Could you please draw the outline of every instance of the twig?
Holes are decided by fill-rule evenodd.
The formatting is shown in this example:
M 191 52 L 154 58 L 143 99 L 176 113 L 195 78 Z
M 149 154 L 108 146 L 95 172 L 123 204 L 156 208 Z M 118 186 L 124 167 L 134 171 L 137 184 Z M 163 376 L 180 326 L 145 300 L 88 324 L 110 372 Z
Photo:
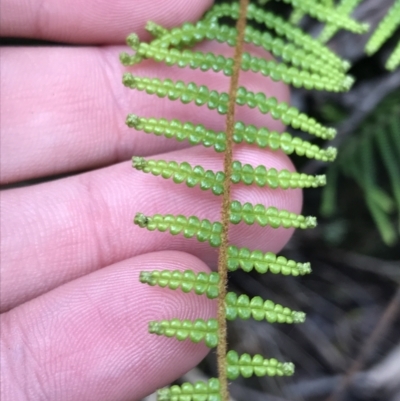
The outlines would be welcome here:
M 358 356 L 346 374 L 342 382 L 331 396 L 326 399 L 326 401 L 333 401 L 337 400 L 339 395 L 349 386 L 355 374 L 361 370 L 367 358 L 371 352 L 376 346 L 378 342 L 384 335 L 395 316 L 399 312 L 400 306 L 400 289 L 399 287 L 386 309 L 376 327 L 371 334 L 362 347 Z

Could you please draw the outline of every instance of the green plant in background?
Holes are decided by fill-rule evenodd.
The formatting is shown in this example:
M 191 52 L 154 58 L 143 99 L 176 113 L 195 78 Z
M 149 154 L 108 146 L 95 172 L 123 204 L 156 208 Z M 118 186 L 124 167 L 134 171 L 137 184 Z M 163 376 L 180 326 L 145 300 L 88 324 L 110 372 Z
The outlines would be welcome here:
M 224 223 L 237 224 L 241 222 L 251 225 L 306 229 L 315 227 L 317 219 L 258 204 L 242 203 L 230 198 L 230 185 L 240 183 L 283 189 L 317 187 L 325 185 L 325 175 L 314 176 L 261 166 L 256 167 L 233 160 L 224 165 L 224 171 L 216 172 L 182 162 L 147 159 L 136 156 L 132 160 L 135 169 L 193 187 L 198 185 L 202 190 L 211 190 L 214 195 L 223 197 L 222 219 L 214 222 L 194 216 L 158 214 L 149 217 L 138 211 L 134 219 L 134 224 L 151 231 L 156 230 L 208 242 L 213 247 L 218 247 L 227 258 L 220 260 L 217 273 L 195 273 L 191 270 L 181 271 L 158 270 L 140 273 L 140 281 L 145 284 L 177 289 L 218 300 L 220 308 L 217 319 L 191 321 L 175 319 L 149 322 L 149 332 L 153 334 L 205 343 L 209 348 L 226 349 L 226 320 L 245 319 L 265 320 L 271 323 L 302 323 L 305 319 L 304 313 L 296 311 L 257 296 L 250 299 L 247 295 L 226 292 L 226 272 L 239 269 L 248 272 L 254 269 L 258 272 L 298 276 L 311 273 L 309 263 L 301 263 L 267 252 L 238 247 L 228 242 Z M 140 42 L 134 33 L 127 38 L 128 45 L 136 52 L 132 55 L 125 53 L 121 54 L 121 62 L 126 65 L 134 65 L 146 59 L 203 71 L 213 70 L 234 77 L 238 66 L 243 71 L 251 71 L 301 88 L 339 92 L 349 90 L 354 80 L 346 74 L 349 63 L 335 55 L 324 45 L 284 19 L 252 4 L 242 10 L 238 3 L 216 5 L 196 24 L 186 23 L 179 27 L 168 30 L 152 22 L 148 22 L 147 29 L 155 38 L 149 43 Z M 297 109 L 262 93 L 254 93 L 243 87 L 231 89 L 230 93 L 220 92 L 195 83 L 135 76 L 127 72 L 123 78 L 124 86 L 173 101 L 178 100 L 185 104 L 194 103 L 200 107 L 206 107 L 228 117 L 227 132 L 215 132 L 204 125 L 161 118 L 147 118 L 132 114 L 128 115 L 126 122 L 128 126 L 143 132 L 211 148 L 226 156 L 232 153 L 232 145 L 240 143 L 329 162 L 335 160 L 336 150 L 331 147 L 324 148 L 287 132 L 277 133 L 266 128 L 247 125 L 240 121 L 232 122 L 232 133 L 229 127 L 229 118 L 233 118 L 232 103 L 256 109 L 293 128 L 327 141 L 335 136 L 335 129 L 325 127 Z M 226 380 L 233 380 L 240 376 L 286 376 L 294 373 L 294 365 L 289 362 L 280 362 L 275 359 L 265 359 L 260 355 L 237 354 L 233 349 L 222 354 L 218 351 L 219 377 L 193 384 L 187 383 L 160 390 L 157 397 L 161 401 L 227 401 L 229 395 Z M 354 21 L 344 12 L 334 9 L 331 2 L 284 0 L 293 5 L 298 18 L 305 12 L 328 24 L 331 29 L 343 28 L 358 33 L 366 32 L 367 26 Z M 237 47 L 234 58 L 189 49 L 203 40 L 213 40 Z M 246 43 L 251 43 L 272 53 L 278 60 L 265 60 L 247 53 L 240 54 L 241 36 Z M 248 19 L 266 27 L 266 32 L 240 24 L 246 14 Z M 238 21 L 238 29 L 222 24 L 219 19 L 228 17 Z
M 354 180 L 363 191 L 366 204 L 385 244 L 392 245 L 396 243 L 399 237 L 400 229 L 400 177 L 399 173 L 400 147 L 399 135 L 400 129 L 400 104 L 398 98 L 398 91 L 385 98 L 365 120 L 354 134 L 345 141 L 340 150 L 340 158 L 328 169 L 328 184 L 324 190 L 321 211 L 325 216 L 332 216 L 337 210 L 338 176 L 342 174 Z M 385 188 L 389 187 L 389 193 Z

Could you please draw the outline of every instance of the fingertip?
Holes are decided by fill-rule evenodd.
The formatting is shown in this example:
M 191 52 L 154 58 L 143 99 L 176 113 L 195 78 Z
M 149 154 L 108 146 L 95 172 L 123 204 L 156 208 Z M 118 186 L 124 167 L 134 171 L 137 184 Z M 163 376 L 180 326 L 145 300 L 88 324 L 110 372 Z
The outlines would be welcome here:
M 46 393 L 48 399 L 66 400 L 97 401 L 134 399 L 138 400 L 179 377 L 199 362 L 209 351 L 204 345 L 148 334 L 148 322 L 174 318 L 194 320 L 198 318 L 207 319 L 215 316 L 215 303 L 204 296 L 139 283 L 140 271 L 146 271 L 166 269 L 177 270 L 209 271 L 206 265 L 195 257 L 182 252 L 166 251 L 139 256 L 110 266 L 64 285 L 7 313 L 4 321 L 5 337 L 10 339 L 14 349 L 20 349 L 29 344 L 29 351 L 26 363 L 26 387 L 33 396 L 41 391 Z M 18 364 L 18 358 L 13 357 L 9 364 Z M 37 383 L 37 377 L 47 379 L 41 383 Z M 18 367 L 14 366 L 14 371 L 18 373 Z
M 134 1 L 120 0 L 112 2 L 105 0 L 90 1 L 72 0 L 68 2 L 62 2 L 50 0 L 43 4 L 33 0 L 3 0 L 2 5 L 2 11 L 0 15 L 1 28 L 0 32 L 2 36 L 26 37 L 76 43 L 108 44 L 123 43 L 127 35 L 132 32 L 136 32 L 144 39 L 148 39 L 149 35 L 145 30 L 146 21 L 152 20 L 168 29 L 181 24 L 186 21 L 194 22 L 209 8 L 212 2 L 211 0 L 168 0 L 138 0 Z

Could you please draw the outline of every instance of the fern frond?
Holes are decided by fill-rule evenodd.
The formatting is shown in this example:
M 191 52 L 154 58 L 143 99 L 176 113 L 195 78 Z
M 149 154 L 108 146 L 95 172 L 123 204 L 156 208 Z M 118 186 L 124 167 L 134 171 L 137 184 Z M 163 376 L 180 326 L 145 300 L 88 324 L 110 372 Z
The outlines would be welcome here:
M 352 12 L 358 5 L 362 0 L 341 0 L 339 4 L 336 8 L 336 12 L 341 14 L 348 15 L 352 13 Z M 321 33 L 318 38 L 321 43 L 325 43 L 329 41 L 336 33 L 339 29 L 341 28 L 334 24 L 328 23 L 324 27 Z
M 192 82 L 186 84 L 179 80 L 175 82 L 169 79 L 161 80 L 157 78 L 149 78 L 134 76 L 130 73 L 125 73 L 123 77 L 123 84 L 129 88 L 144 91 L 149 94 L 155 94 L 161 98 L 167 97 L 171 100 L 180 100 L 184 105 L 193 102 L 198 106 L 206 105 L 211 110 L 216 109 L 219 114 L 226 114 L 227 110 L 229 98 L 227 92 L 219 92 L 215 90 L 210 90 L 204 85 L 199 86 Z M 333 139 L 337 131 L 333 128 L 328 128 L 323 126 L 314 119 L 301 112 L 284 102 L 278 102 L 275 97 L 266 97 L 263 92 L 254 93 L 243 87 L 238 87 L 236 103 L 239 105 L 246 105 L 251 108 L 257 107 L 262 114 L 270 114 L 275 119 L 280 120 L 286 125 L 290 125 L 294 128 L 307 132 L 323 139 Z
M 400 24 L 400 0 L 395 0 L 393 5 L 379 24 L 377 28 L 366 44 L 365 50 L 368 55 L 374 54 L 392 34 L 397 28 Z
M 186 320 L 173 319 L 169 320 L 153 321 L 149 322 L 149 333 L 169 337 L 174 337 L 181 342 L 189 338 L 192 342 L 197 343 L 203 341 L 207 347 L 212 348 L 216 347 L 218 340 L 218 323 L 216 319 L 207 319 L 209 320 L 197 319 L 194 321 Z
M 326 7 L 323 5 L 315 2 L 315 0 L 280 0 L 286 3 L 290 4 L 295 8 L 297 8 L 313 17 L 322 22 L 326 22 L 334 25 L 338 27 L 358 34 L 365 33 L 369 29 L 369 25 L 365 23 L 360 23 L 350 18 L 345 14 L 343 14 L 330 7 Z
M 293 24 L 295 25 L 299 23 L 300 21 L 306 14 L 305 12 L 298 8 L 293 8 L 291 15 L 290 13 L 289 21 Z M 333 0 L 318 0 L 326 7 L 331 8 L 333 7 Z
M 142 213 L 137 213 L 134 219 L 134 223 L 140 227 L 146 228 L 150 231 L 158 230 L 162 232 L 169 231 L 172 235 L 183 234 L 185 238 L 189 238 L 196 237 L 198 241 L 203 242 L 208 241 L 211 246 L 216 247 L 220 246 L 221 240 L 221 232 L 222 228 L 220 222 L 211 223 L 208 219 L 201 220 L 195 216 L 186 217 L 182 215 L 175 216 L 170 214 L 165 215 L 157 214 L 150 216 L 146 216 Z M 247 202 L 242 205 L 239 201 L 232 201 L 230 209 L 230 223 L 237 224 L 242 221 L 249 225 L 256 223 L 263 227 L 268 225 L 274 228 L 284 227 L 285 228 L 299 228 L 304 229 L 316 227 L 316 218 L 311 216 L 306 216 L 300 215 L 284 210 L 279 210 L 274 207 L 266 207 L 261 204 L 253 205 Z
M 394 0 L 393 4 L 380 22 L 368 41 L 365 47 L 365 52 L 370 56 L 380 49 L 383 44 L 389 39 L 400 24 L 400 0 Z M 346 19 L 348 17 L 361 1 L 362 0 L 341 0 L 337 7 L 330 6 L 330 11 L 333 16 L 335 13 L 342 14 Z M 326 24 L 318 39 L 322 43 L 326 43 L 342 26 L 326 21 Z M 392 71 L 400 65 L 400 41 L 385 64 L 385 68 Z M 298 9 L 293 10 L 293 17 L 297 19 L 298 13 Z M 298 0 L 282 0 L 286 2 L 298 2 Z M 303 8 L 306 6 L 303 2 L 299 2 Z M 367 24 L 360 24 L 364 27 L 367 27 Z M 355 33 L 364 33 L 360 31 Z M 336 14 L 334 19 L 337 20 Z
M 386 68 L 390 71 L 394 71 L 400 64 L 400 41 L 399 41 L 396 46 L 394 50 L 387 61 L 385 65 L 385 69 Z
M 132 65 L 147 59 L 179 67 L 218 72 L 232 77 L 230 93 L 220 92 L 195 83 L 134 76 L 129 73 L 124 74 L 123 83 L 127 87 L 165 98 L 206 107 L 221 114 L 228 114 L 227 133 L 214 131 L 201 124 L 128 115 L 126 122 L 128 126 L 148 133 L 213 148 L 218 152 L 225 152 L 224 171 L 213 171 L 184 162 L 157 160 L 133 157 L 133 167 L 138 170 L 193 187 L 197 185 L 204 190 L 210 189 L 215 195 L 224 195 L 221 222 L 170 214 L 147 216 L 138 212 L 133 221 L 139 227 L 182 235 L 220 248 L 218 273 L 195 273 L 191 270 L 179 271 L 159 270 L 140 272 L 140 282 L 153 286 L 166 287 L 218 299 L 218 319 L 179 320 L 175 319 L 149 322 L 149 333 L 197 342 L 204 341 L 208 347 L 217 347 L 219 379 L 173 387 L 159 391 L 159 401 L 227 401 L 229 397 L 227 379 L 234 379 L 241 373 L 244 377 L 268 375 L 289 375 L 293 373 L 293 364 L 264 359 L 260 356 L 240 355 L 226 349 L 226 320 L 235 318 L 265 320 L 272 323 L 302 323 L 305 314 L 256 297 L 226 293 L 227 272 L 240 268 L 247 272 L 254 269 L 258 272 L 298 276 L 310 273 L 310 263 L 299 263 L 271 253 L 228 245 L 227 240 L 228 225 L 242 223 L 274 227 L 311 229 L 316 226 L 316 217 L 300 215 L 273 207 L 231 200 L 230 193 L 231 183 L 283 189 L 317 187 L 325 184 L 325 176 L 315 176 L 242 163 L 232 159 L 232 144 L 241 143 L 330 162 L 336 158 L 336 148 L 322 149 L 318 146 L 286 132 L 280 133 L 234 121 L 234 104 L 254 108 L 287 125 L 323 139 L 332 139 L 336 133 L 335 129 L 326 127 L 297 109 L 264 94 L 252 92 L 243 87 L 237 87 L 238 70 L 251 71 L 299 87 L 337 92 L 348 90 L 354 81 L 346 73 L 350 63 L 341 59 L 319 42 L 284 20 L 253 5 L 247 6 L 247 0 L 242 0 L 240 9 L 237 3 L 216 5 L 196 24 L 186 23 L 170 30 L 151 22 L 145 27 L 155 38 L 149 43 L 142 43 L 136 34 L 129 35 L 127 43 L 136 54 L 122 53 L 121 60 L 124 65 Z M 321 5 L 316 6 L 309 0 L 299 5 L 297 0 L 285 0 L 320 19 L 354 31 L 362 31 L 366 27 Z M 203 40 L 213 40 L 236 47 L 234 59 L 220 55 L 188 49 Z M 242 52 L 243 40 L 271 52 L 279 61 L 262 59 Z M 248 19 L 267 27 L 271 32 L 262 33 L 251 27 L 245 27 L 246 6 Z M 229 17 L 240 22 L 235 29 L 219 23 L 222 17 Z M 332 0 L 324 0 L 324 6 L 332 6 Z
M 353 79 L 342 72 L 335 66 L 323 65 L 323 61 L 301 49 L 295 47 L 291 44 L 285 44 L 282 40 L 267 33 L 261 34 L 248 26 L 245 37 L 246 42 L 259 46 L 272 53 L 277 57 L 283 57 L 285 61 L 312 71 L 303 71 L 295 67 L 274 61 L 253 56 L 248 53 L 243 53 L 241 69 L 245 71 L 258 72 L 265 76 L 269 76 L 276 81 L 282 81 L 288 84 L 309 89 L 325 90 L 337 92 L 346 91 L 352 86 Z M 168 66 L 176 65 L 181 68 L 188 67 L 205 71 L 212 69 L 215 73 L 221 71 L 228 76 L 232 76 L 233 59 L 222 55 L 216 55 L 212 53 L 194 52 L 189 49 L 184 50 L 163 48 L 156 44 L 141 42 L 137 39 L 131 47 L 137 52 L 132 56 L 125 53 L 121 54 L 121 62 L 126 65 L 132 65 L 139 62 L 144 58 L 150 58 L 159 62 L 164 61 Z M 220 42 L 230 42 L 230 38 L 236 37 L 236 31 L 232 28 L 228 31 L 223 31 L 226 37 L 221 37 L 222 31 L 217 25 L 211 25 L 206 29 L 199 30 L 202 34 L 210 36 L 213 31 Z M 197 26 L 193 26 L 192 36 L 198 40 L 199 34 Z
M 180 271 L 178 270 L 170 271 L 172 270 L 154 270 L 152 271 L 144 271 L 140 272 L 140 282 L 154 286 L 167 287 L 174 290 L 179 288 L 186 293 L 193 291 L 198 295 L 202 295 L 205 294 L 208 298 L 213 299 L 218 297 L 218 291 L 219 275 L 215 272 L 207 273 L 203 272 L 195 273 L 191 270 Z
M 309 53 L 315 54 L 319 60 L 323 60 L 326 64 L 334 66 L 338 69 L 344 71 L 348 69 L 350 65 L 347 61 L 343 60 L 302 30 L 289 23 L 282 18 L 271 13 L 258 8 L 254 4 L 250 4 L 247 13 L 247 18 L 261 24 L 264 24 L 266 28 L 274 30 L 280 36 L 284 37 L 289 41 L 302 48 Z M 205 15 L 204 21 L 218 21 L 219 18 L 226 17 L 237 19 L 239 8 L 236 2 L 231 4 L 224 4 L 216 5 Z
M 270 323 L 285 323 L 289 324 L 294 323 L 303 323 L 305 320 L 305 313 L 294 311 L 288 308 L 278 304 L 276 304 L 269 300 L 264 300 L 258 296 L 254 297 L 251 299 L 245 294 L 238 296 L 233 292 L 228 292 L 225 299 L 226 307 L 226 320 L 234 320 L 238 317 L 245 320 L 251 317 L 256 320 L 266 320 Z
M 210 378 L 207 382 L 199 381 L 193 384 L 187 382 L 180 385 L 174 385 L 168 388 L 164 388 L 157 391 L 157 401 L 221 401 L 220 389 L 220 385 L 219 380 L 215 378 Z
M 166 179 L 172 178 L 175 183 L 181 183 L 185 182 L 188 187 L 194 187 L 198 185 L 203 190 L 211 189 L 215 195 L 221 195 L 224 190 L 223 183 L 225 179 L 225 172 L 219 171 L 205 170 L 201 165 L 193 166 L 186 162 L 178 163 L 174 161 L 168 162 L 161 160 L 146 159 L 142 157 L 133 157 L 132 162 L 135 169 L 158 176 L 159 175 Z M 231 181 L 235 184 L 243 183 L 247 185 L 255 184 L 260 187 L 264 187 L 288 189 L 318 187 L 326 184 L 326 179 L 324 175 L 313 176 L 291 171 L 284 169 L 279 171 L 274 168 L 267 169 L 265 166 L 261 165 L 254 167 L 249 164 L 243 164 L 238 161 L 234 161 L 232 165 L 232 172 Z
M 247 247 L 239 248 L 233 245 L 232 245 L 228 247 L 228 266 L 229 271 L 235 271 L 239 268 L 246 272 L 250 272 L 254 269 L 259 273 L 263 274 L 269 271 L 273 274 L 291 275 L 296 276 L 303 275 L 311 273 L 310 263 L 301 263 L 289 260 L 282 256 L 278 256 L 271 252 L 264 253 L 258 250 L 250 251 Z
M 239 121 L 235 123 L 235 131 L 233 135 L 234 142 L 238 144 L 243 143 L 273 150 L 280 150 L 289 155 L 295 153 L 300 156 L 325 161 L 333 161 L 336 157 L 337 152 L 335 148 L 329 147 L 322 149 L 318 146 L 288 133 L 279 133 L 275 131 L 271 131 L 264 127 L 258 129 L 253 125 L 247 125 Z M 217 132 L 206 128 L 201 124 L 196 125 L 190 122 L 183 123 L 176 119 L 172 120 L 139 117 L 133 114 L 129 114 L 126 120 L 127 125 L 132 128 L 157 135 L 162 135 L 168 138 L 174 138 L 179 141 L 188 140 L 191 145 L 195 145 L 200 144 L 206 147 L 214 147 L 214 151 L 221 152 L 225 151 L 226 145 L 226 136 L 224 132 Z
M 232 350 L 227 353 L 228 370 L 228 377 L 231 381 L 237 379 L 240 375 L 246 378 L 248 378 L 254 375 L 258 377 L 267 376 L 291 376 L 294 372 L 294 363 L 280 362 L 274 358 L 269 359 L 265 359 L 259 354 L 254 355 L 253 357 L 246 353 L 239 355 L 234 351 Z

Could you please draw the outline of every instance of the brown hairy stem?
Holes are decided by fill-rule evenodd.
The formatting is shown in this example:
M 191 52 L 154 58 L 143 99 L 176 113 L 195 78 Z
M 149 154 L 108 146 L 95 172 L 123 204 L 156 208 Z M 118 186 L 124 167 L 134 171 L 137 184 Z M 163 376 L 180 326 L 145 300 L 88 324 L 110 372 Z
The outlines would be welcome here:
M 217 349 L 217 355 L 218 373 L 220 384 L 222 401 L 229 401 L 229 397 L 226 356 L 227 352 L 227 324 L 225 314 L 225 299 L 227 291 L 227 259 L 228 237 L 230 220 L 231 184 L 233 153 L 233 135 L 235 120 L 235 113 L 236 97 L 243 50 L 243 46 L 246 23 L 246 17 L 249 0 L 240 0 L 240 4 L 239 17 L 236 25 L 237 33 L 237 37 L 234 55 L 234 59 L 233 70 L 230 82 L 228 110 L 226 122 L 226 150 L 224 156 L 224 171 L 225 175 L 224 188 L 221 212 L 222 232 L 221 236 L 222 240 L 219 253 L 218 264 L 218 272 L 220 277 L 219 286 L 218 309 L 218 333 L 219 339 Z

